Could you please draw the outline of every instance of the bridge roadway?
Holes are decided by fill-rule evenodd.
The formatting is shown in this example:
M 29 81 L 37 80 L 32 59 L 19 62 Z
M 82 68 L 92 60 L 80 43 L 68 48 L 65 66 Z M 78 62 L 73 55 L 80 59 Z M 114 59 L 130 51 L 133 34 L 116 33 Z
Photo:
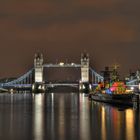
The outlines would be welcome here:
M 79 83 L 48 83 L 50 84 L 46 84 L 45 83 L 46 87 L 50 88 L 57 87 L 65 86 L 66 87 L 73 87 L 78 88 L 79 87 Z
M 69 64 L 70 63 L 63 64 L 65 63 L 61 63 L 57 64 L 44 64 L 43 67 L 50 68 L 71 68 L 69 67 L 74 68 L 75 67 L 76 68 L 80 68 L 81 66 L 81 64 L 77 64 L 73 63 Z
M 3 92 L 9 92 L 7 91 L 11 89 L 18 90 L 27 90 L 31 91 L 32 89 L 32 84 L 15 84 L 11 85 L 6 85 L 2 87 L 0 87 L 0 91 Z M 44 83 L 46 91 L 48 89 L 52 89 L 58 87 L 70 87 L 74 88 L 79 89 L 79 83 L 46 83 L 45 85 Z M 132 88 L 133 86 L 133 88 L 137 87 L 138 89 L 139 85 L 126 85 L 127 88 Z M 92 84 L 92 87 L 95 87 L 99 84 Z
M 79 87 L 79 83 L 46 83 L 44 84 L 46 88 L 60 87 L 63 86 L 69 87 L 73 87 L 78 88 Z M 32 84 L 12 84 L 10 85 L 1 85 L 3 88 L 4 89 L 16 88 L 18 89 L 22 88 L 20 89 L 31 89 L 32 88 Z

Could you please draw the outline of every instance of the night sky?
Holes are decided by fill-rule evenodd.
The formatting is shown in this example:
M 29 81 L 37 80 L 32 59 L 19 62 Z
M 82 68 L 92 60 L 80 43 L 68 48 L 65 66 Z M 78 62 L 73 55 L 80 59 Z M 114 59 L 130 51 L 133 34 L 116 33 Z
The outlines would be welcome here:
M 21 75 L 33 67 L 34 52 L 43 52 L 45 60 L 45 63 L 60 61 L 64 60 L 70 62 L 72 61 L 80 63 L 80 56 L 83 51 L 89 52 L 90 56 L 91 66 L 95 68 L 99 73 L 106 65 L 110 66 L 115 63 L 120 64 L 120 68 L 121 74 L 128 74 L 130 69 L 134 71 L 140 67 L 140 1 L 124 0 L 54 0 L 17 0 L 1 0 L 0 3 L 0 69 L 0 77 L 13 77 Z

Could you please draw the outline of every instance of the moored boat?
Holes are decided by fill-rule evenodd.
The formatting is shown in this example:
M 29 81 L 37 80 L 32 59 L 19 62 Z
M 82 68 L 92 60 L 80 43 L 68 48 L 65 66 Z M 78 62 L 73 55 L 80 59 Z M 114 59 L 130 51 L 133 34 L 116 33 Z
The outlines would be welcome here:
M 127 88 L 124 82 L 120 80 L 119 81 L 117 70 L 116 72 L 116 67 L 114 67 L 113 71 L 109 71 L 108 67 L 103 73 L 107 75 L 104 75 L 105 79 L 103 82 L 98 83 L 98 85 L 94 90 L 94 91 L 89 94 L 89 98 L 92 100 L 102 102 L 111 104 L 121 106 L 119 105 L 124 106 L 133 106 L 133 99 L 135 96 L 135 95 L 132 90 L 127 90 Z
M 133 100 L 132 102 L 133 98 L 133 94 L 134 96 L 133 92 L 132 94 L 124 94 L 126 93 L 120 94 L 105 94 L 97 92 L 95 93 L 91 93 L 89 96 L 91 100 L 93 100 L 97 101 L 111 104 L 116 105 L 131 106 L 133 106 Z

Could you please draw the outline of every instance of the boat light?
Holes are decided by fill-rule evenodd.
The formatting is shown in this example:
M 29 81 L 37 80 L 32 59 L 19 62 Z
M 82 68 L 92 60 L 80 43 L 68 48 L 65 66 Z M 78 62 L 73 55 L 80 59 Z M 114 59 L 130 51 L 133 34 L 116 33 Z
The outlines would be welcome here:
M 134 90 L 134 87 L 131 87 L 131 90 Z

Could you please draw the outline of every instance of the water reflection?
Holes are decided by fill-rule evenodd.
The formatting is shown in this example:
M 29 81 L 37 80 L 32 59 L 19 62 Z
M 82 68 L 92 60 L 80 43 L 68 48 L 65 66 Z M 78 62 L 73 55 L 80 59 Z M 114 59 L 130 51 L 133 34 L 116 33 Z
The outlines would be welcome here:
M 121 111 L 117 110 L 119 109 L 105 104 L 94 102 L 92 102 L 92 110 L 98 109 L 96 111 L 96 117 L 100 117 L 98 119 L 94 119 L 94 117 L 92 118 L 95 123 L 97 134 L 100 135 L 101 133 L 101 137 L 100 139 L 105 140 L 112 140 L 110 139 L 117 140 L 121 140 L 119 139 L 128 140 L 128 139 L 135 140 L 139 140 L 139 131 L 140 133 L 139 126 L 140 126 L 139 119 L 140 121 L 139 114 L 139 110 L 138 112 L 134 112 L 136 111 L 132 109 L 125 109 Z M 92 114 L 95 115 L 95 112 Z M 99 135 L 98 138 L 99 139 Z M 100 131 L 101 129 L 101 132 Z
M 44 101 L 45 97 L 44 99 L 44 94 L 36 94 L 34 95 L 33 96 L 33 129 L 34 139 L 37 140 L 43 140 L 44 132 Z
M 101 128 L 101 132 L 102 140 L 106 140 L 106 115 L 105 108 L 103 106 L 101 109 L 101 117 L 102 115 L 101 120 L 101 124 L 102 124 Z
M 59 120 L 58 126 L 60 126 L 58 128 L 59 132 L 59 136 L 61 140 L 64 140 L 65 138 L 65 112 L 64 108 L 65 104 L 64 101 L 64 97 L 63 95 L 60 99 L 59 108 L 58 119 L 59 117 L 58 121 Z
M 129 109 L 127 110 L 126 111 L 126 139 L 136 139 L 135 134 L 135 124 L 134 126 L 135 122 L 135 119 L 136 115 L 135 117 L 136 113 L 133 113 L 133 110 Z M 137 123 L 139 123 L 138 121 Z
M 27 134 L 29 139 L 30 137 L 31 139 L 30 130 L 32 129 L 30 123 L 30 117 L 28 117 L 31 112 L 31 103 L 30 101 L 31 95 L 27 94 L 29 95 L 22 94 L 24 95 L 18 94 L 8 94 L 4 93 L 6 94 L 0 94 L 0 139 L 9 140 L 9 139 L 12 140 L 20 139 L 23 140 L 27 138 Z M 26 97 L 26 98 L 23 97 L 27 96 Z
M 140 120 L 139 111 L 136 111 L 130 108 L 126 109 L 119 109 L 115 107 L 97 102 L 93 102 L 89 101 L 87 97 L 83 94 L 73 93 L 60 93 L 38 94 L 28 94 L 0 94 L 0 139 L 11 140 L 46 140 L 46 139 L 53 140 L 57 139 L 63 140 L 67 139 L 68 140 L 90 140 L 94 139 L 99 140 L 127 140 L 129 139 L 134 140 L 138 140 L 140 139 L 139 135 L 140 131 Z
M 90 119 L 89 106 L 89 102 L 85 96 L 84 94 L 80 94 L 79 98 L 80 100 L 79 104 L 80 112 L 79 116 L 80 118 L 80 135 L 81 133 L 80 138 L 82 140 L 89 139 L 87 140 L 91 139 L 90 134 L 90 126 L 89 128 L 90 124 Z

